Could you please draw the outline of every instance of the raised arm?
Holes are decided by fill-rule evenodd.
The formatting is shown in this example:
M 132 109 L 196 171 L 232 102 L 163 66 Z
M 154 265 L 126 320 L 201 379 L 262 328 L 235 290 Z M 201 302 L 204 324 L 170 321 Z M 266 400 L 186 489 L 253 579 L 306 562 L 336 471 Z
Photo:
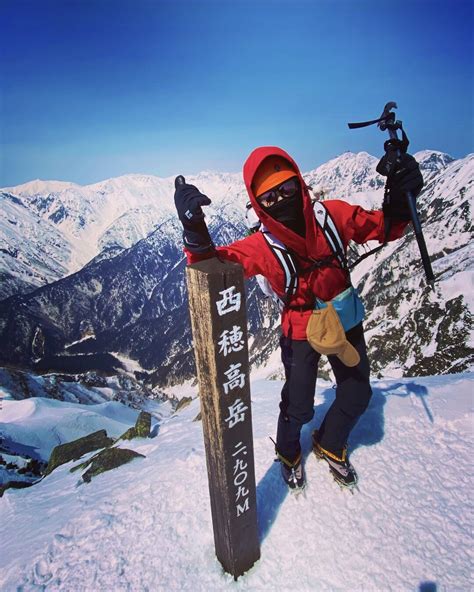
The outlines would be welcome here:
M 411 154 L 403 153 L 386 180 L 382 209 L 369 211 L 359 206 L 354 206 L 342 201 L 328 201 L 326 205 L 343 235 L 346 241 L 353 240 L 360 244 L 372 240 L 383 242 L 393 240 L 402 236 L 404 230 L 411 218 L 410 211 L 406 195 L 409 191 L 415 198 L 419 195 L 423 186 L 423 179 L 417 162 Z M 377 165 L 377 170 L 380 174 L 384 174 L 386 156 L 384 156 Z
M 257 234 L 252 235 L 237 241 L 227 246 L 215 247 L 209 234 L 201 206 L 209 205 L 211 201 L 207 196 L 203 194 L 193 185 L 187 184 L 183 176 L 178 176 L 175 181 L 175 203 L 179 218 L 183 226 L 183 239 L 188 265 L 207 258 L 216 257 L 241 264 L 244 269 L 245 276 L 250 277 L 262 272 L 262 251 L 265 247 L 262 237 Z

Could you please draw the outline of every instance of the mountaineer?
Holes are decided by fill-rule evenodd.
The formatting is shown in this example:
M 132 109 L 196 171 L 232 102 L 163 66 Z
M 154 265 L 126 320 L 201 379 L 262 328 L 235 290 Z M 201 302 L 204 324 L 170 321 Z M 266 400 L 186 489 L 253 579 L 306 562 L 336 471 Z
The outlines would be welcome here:
M 217 255 L 222 259 L 242 264 L 246 278 L 261 275 L 281 301 L 281 354 L 286 379 L 282 389 L 275 447 L 283 478 L 291 489 L 302 489 L 306 483 L 300 444 L 300 433 L 303 425 L 312 420 L 314 413 L 314 397 L 319 357 L 327 354 L 336 380 L 336 395 L 319 428 L 313 432 L 313 450 L 317 457 L 326 460 L 335 479 L 343 486 L 352 487 L 357 483 L 357 474 L 348 457 L 347 444 L 350 432 L 367 407 L 371 398 L 370 371 L 362 322 L 365 311 L 356 289 L 352 286 L 346 258 L 346 250 L 350 240 L 360 244 L 373 240 L 383 243 L 401 237 L 410 218 L 409 207 L 404 195 L 409 191 L 416 197 L 422 189 L 423 181 L 418 164 L 410 154 L 402 153 L 396 167 L 386 182 L 383 210 L 369 211 L 341 200 L 327 200 L 313 204 L 306 184 L 295 161 L 283 150 L 277 147 L 259 147 L 252 152 L 244 164 L 243 175 L 251 205 L 261 225 L 259 231 L 226 246 L 214 246 L 209 234 L 201 207 L 212 202 L 194 186 L 184 183 L 176 185 L 175 204 L 184 229 L 183 238 L 189 264 Z

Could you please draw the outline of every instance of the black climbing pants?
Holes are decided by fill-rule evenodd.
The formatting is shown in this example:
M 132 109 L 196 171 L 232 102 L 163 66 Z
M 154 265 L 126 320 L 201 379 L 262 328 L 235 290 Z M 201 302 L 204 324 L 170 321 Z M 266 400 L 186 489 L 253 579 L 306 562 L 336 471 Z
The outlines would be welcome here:
M 314 350 L 307 341 L 290 339 L 282 336 L 280 345 L 286 380 L 281 393 L 280 411 L 277 433 L 277 451 L 289 461 L 295 460 L 301 452 L 300 441 L 300 434 L 302 426 L 314 417 L 314 398 L 318 365 L 320 354 Z M 328 356 L 336 381 L 336 397 L 326 414 L 319 429 L 319 443 L 325 449 L 341 457 L 350 432 L 369 404 L 372 392 L 370 385 L 370 371 L 362 323 L 345 333 L 347 338 L 360 354 L 360 363 L 354 367 L 347 367 L 334 355 Z

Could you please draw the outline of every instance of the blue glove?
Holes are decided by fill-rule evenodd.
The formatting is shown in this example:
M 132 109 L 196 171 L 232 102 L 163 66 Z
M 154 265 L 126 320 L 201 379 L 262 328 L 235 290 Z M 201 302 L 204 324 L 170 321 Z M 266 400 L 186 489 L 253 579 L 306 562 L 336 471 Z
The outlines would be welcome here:
M 213 244 L 208 231 L 207 226 L 204 220 L 205 217 L 201 207 L 202 206 L 211 204 L 211 200 L 205 195 L 200 192 L 194 185 L 186 184 L 183 176 L 178 176 L 175 182 L 175 192 L 174 199 L 179 218 L 184 228 L 183 237 L 184 244 L 187 249 L 194 253 L 205 253 L 213 250 Z

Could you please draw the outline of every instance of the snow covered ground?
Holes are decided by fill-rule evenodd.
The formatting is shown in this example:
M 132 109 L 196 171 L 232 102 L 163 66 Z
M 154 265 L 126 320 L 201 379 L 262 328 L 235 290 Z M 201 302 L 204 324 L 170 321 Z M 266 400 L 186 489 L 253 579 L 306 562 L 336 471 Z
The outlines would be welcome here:
M 7 491 L 0 500 L 0 589 L 4 592 L 16 590 L 106 591 L 239 590 L 299 591 L 330 590 L 473 590 L 473 544 L 472 459 L 473 445 L 472 404 L 474 374 L 373 381 L 374 395 L 369 409 L 351 435 L 352 461 L 358 470 L 360 491 L 353 495 L 337 487 L 323 462 L 318 462 L 310 452 L 310 431 L 317 426 L 335 394 L 330 383 L 318 382 L 315 420 L 304 429 L 303 440 L 309 486 L 299 498 L 289 494 L 279 479 L 279 465 L 273 462 L 273 446 L 268 437 L 274 435 L 281 381 L 253 380 L 252 392 L 258 510 L 262 557 L 258 563 L 235 583 L 215 559 L 201 422 L 193 422 L 200 409 L 198 400 L 162 421 L 151 438 L 121 443 L 147 456 L 81 484 L 79 475 L 68 470 L 77 462 L 60 467 L 33 488 Z M 2 429 L 19 433 L 27 420 L 26 401 L 4 401 Z M 133 424 L 133 417 L 107 414 L 108 428 L 112 420 Z M 71 422 L 70 403 L 67 408 L 64 419 Z M 54 415 L 58 430 L 63 424 L 59 415 Z M 52 408 L 39 403 L 50 418 Z M 94 405 L 86 406 L 96 419 Z

